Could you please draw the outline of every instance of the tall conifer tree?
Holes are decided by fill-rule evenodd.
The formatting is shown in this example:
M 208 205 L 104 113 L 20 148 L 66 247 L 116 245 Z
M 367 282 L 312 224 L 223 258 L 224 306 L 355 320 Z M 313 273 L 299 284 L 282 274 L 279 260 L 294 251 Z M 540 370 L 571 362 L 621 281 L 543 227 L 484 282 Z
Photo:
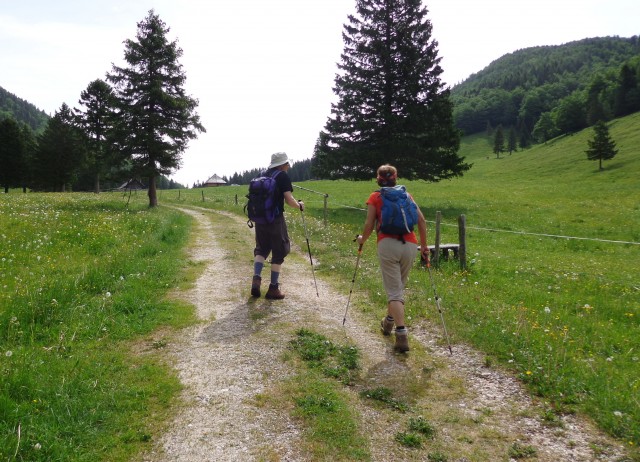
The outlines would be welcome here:
M 45 189 L 65 192 L 67 186 L 72 182 L 83 165 L 85 161 L 87 141 L 83 131 L 75 123 L 75 118 L 70 107 L 63 103 L 61 107 L 49 121 L 43 133 L 39 135 L 37 140 L 38 146 L 35 153 L 34 172 L 35 181 L 38 186 Z
M 10 187 L 19 185 L 21 167 L 24 163 L 25 150 L 22 140 L 22 136 L 19 123 L 12 118 L 0 119 L 0 186 L 4 188 L 4 192 L 8 193 Z
M 183 53 L 175 41 L 170 43 L 166 38 L 170 28 L 151 9 L 146 18 L 138 24 L 136 40 L 125 40 L 125 60 L 129 66 L 120 68 L 114 65 L 112 71 L 106 78 L 114 85 L 120 108 L 118 131 L 119 148 L 133 160 L 136 172 L 148 179 L 149 207 L 157 206 L 157 178 L 162 174 L 170 174 L 181 165 L 181 158 L 189 140 L 197 137 L 196 131 L 205 131 L 195 110 L 198 104 L 197 100 L 187 95 L 183 87 L 186 77 L 179 60 Z
M 338 97 L 314 152 L 314 172 L 322 177 L 360 179 L 369 179 L 380 164 L 387 162 L 394 164 L 405 178 L 435 181 L 460 175 L 471 167 L 457 155 L 461 133 L 454 127 L 449 91 L 440 81 L 442 71 L 437 53 L 437 42 L 431 38 L 432 25 L 420 0 L 356 0 L 357 14 L 349 16 L 343 31 L 344 48 L 335 81 L 334 91 Z
M 112 135 L 115 122 L 115 100 L 112 89 L 107 82 L 98 79 L 91 82 L 81 94 L 79 103 L 85 107 L 84 111 L 76 110 L 77 119 L 80 126 L 87 136 L 89 145 L 87 155 L 88 166 L 94 176 L 94 193 L 100 193 L 100 177 L 118 163 L 114 152 L 108 139 Z

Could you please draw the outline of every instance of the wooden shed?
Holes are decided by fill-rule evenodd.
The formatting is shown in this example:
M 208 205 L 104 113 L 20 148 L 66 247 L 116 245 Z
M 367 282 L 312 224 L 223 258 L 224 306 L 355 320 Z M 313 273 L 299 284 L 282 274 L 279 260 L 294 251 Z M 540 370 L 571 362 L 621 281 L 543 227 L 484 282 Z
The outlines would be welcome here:
M 223 186 L 227 184 L 222 178 L 215 174 L 209 178 L 204 184 L 203 186 L 208 187 L 214 187 Z

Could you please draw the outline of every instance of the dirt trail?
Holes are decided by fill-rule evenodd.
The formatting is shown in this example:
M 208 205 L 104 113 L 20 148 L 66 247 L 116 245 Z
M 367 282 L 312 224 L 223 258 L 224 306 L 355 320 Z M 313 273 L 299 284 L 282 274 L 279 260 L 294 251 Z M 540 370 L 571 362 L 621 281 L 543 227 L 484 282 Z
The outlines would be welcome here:
M 407 395 L 413 390 L 423 390 L 413 406 L 431 414 L 445 416 L 442 420 L 451 423 L 438 427 L 438 438 L 446 447 L 459 448 L 467 457 L 450 455 L 448 461 L 479 461 L 508 460 L 508 450 L 515 444 L 536 447 L 536 461 L 575 461 L 618 460 L 622 450 L 585 421 L 572 417 L 565 418 L 561 425 L 550 426 L 542 423 L 542 405 L 533 401 L 514 378 L 486 366 L 482 355 L 460 344 L 454 344 L 454 357 L 442 346 L 437 328 L 415 324 L 410 331 L 413 351 L 406 356 L 393 354 L 392 344 L 378 332 L 376 321 L 355 309 L 350 311 L 346 326 L 341 326 L 348 295 L 337 293 L 328 283 L 318 278 L 318 298 L 305 254 L 291 255 L 284 264 L 281 282 L 286 298 L 280 301 L 249 298 L 253 233 L 239 217 L 204 210 L 181 209 L 196 219 L 197 241 L 191 251 L 191 259 L 205 263 L 206 268 L 191 291 L 180 295 L 195 305 L 201 323 L 181 331 L 171 338 L 166 349 L 185 387 L 182 405 L 167 434 L 160 436 L 153 449 L 142 459 L 146 462 L 182 461 L 191 462 L 234 460 L 251 461 L 299 461 L 312 460 L 300 450 L 304 428 L 289 416 L 288 409 L 276 409 L 260 404 L 259 398 L 292 373 L 282 358 L 297 328 L 307 327 L 333 338 L 354 343 L 362 353 L 362 383 L 369 387 L 391 384 Z M 406 449 L 393 440 L 395 433 L 406 430 L 406 418 L 400 420 L 396 413 L 363 403 L 355 389 L 350 391 L 374 461 L 401 460 L 427 460 L 429 449 Z M 225 249 L 224 240 L 230 237 L 241 244 L 242 252 Z

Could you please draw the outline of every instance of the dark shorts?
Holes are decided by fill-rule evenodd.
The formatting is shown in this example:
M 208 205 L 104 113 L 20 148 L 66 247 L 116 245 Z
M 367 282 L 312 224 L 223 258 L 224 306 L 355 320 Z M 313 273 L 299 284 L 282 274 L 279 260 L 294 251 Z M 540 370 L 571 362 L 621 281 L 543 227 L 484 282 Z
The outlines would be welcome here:
M 266 259 L 271 253 L 271 264 L 282 264 L 285 258 L 290 252 L 290 242 L 284 215 L 279 215 L 273 223 L 269 224 L 255 224 L 255 230 L 256 246 L 254 250 L 254 256 L 260 255 Z

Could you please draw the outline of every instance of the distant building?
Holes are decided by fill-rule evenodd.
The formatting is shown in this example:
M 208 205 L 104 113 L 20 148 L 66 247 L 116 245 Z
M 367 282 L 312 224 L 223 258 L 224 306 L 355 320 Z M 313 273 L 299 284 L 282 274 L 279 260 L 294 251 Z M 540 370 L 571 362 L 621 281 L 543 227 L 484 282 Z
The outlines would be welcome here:
M 218 176 L 218 175 L 215 174 L 209 178 L 203 185 L 203 186 L 208 187 L 214 187 L 223 186 L 227 184 L 223 179 Z
M 124 183 L 116 189 L 119 190 L 146 190 L 147 188 L 140 180 L 133 178 Z

